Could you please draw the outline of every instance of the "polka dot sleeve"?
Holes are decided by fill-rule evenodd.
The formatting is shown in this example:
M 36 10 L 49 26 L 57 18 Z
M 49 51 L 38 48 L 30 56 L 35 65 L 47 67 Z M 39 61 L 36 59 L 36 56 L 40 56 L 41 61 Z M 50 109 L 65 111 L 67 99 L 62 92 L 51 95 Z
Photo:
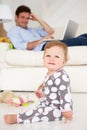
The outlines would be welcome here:
M 62 83 L 59 87 L 60 99 L 60 107 L 61 111 L 71 111 L 72 109 L 72 100 L 71 93 L 70 80 L 67 74 L 63 74 L 62 77 Z

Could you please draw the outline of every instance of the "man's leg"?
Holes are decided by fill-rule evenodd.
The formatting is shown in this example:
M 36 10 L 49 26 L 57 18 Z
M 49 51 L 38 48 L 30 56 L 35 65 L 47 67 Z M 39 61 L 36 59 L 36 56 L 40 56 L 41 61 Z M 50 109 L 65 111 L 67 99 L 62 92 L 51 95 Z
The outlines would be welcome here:
M 87 46 L 87 34 L 84 34 L 80 35 L 75 38 L 64 40 L 59 40 L 63 42 L 68 46 Z M 43 51 L 46 44 L 44 44 L 42 48 Z
M 68 46 L 77 46 L 81 45 L 78 38 L 71 38 L 73 39 L 61 40 L 63 42 Z
M 66 43 L 67 46 L 87 46 L 87 34 L 83 34 L 75 38 L 64 40 L 60 40 L 65 43 Z

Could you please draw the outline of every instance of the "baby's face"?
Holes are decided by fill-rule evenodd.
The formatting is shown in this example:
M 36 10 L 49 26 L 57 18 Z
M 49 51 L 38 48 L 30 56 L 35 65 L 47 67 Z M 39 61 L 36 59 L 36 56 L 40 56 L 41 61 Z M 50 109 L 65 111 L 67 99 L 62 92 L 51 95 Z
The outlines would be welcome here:
M 65 58 L 63 49 L 61 47 L 55 46 L 53 47 L 52 47 L 48 49 L 46 49 L 44 57 L 44 63 L 45 67 L 47 67 L 49 71 L 55 72 L 56 71 L 62 68 L 65 62 Z

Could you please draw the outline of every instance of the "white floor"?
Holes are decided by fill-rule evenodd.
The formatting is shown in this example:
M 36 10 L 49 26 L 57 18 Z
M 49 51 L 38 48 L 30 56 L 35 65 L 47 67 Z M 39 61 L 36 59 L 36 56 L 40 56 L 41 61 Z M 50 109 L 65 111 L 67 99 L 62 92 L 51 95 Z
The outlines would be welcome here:
M 72 94 L 73 98 L 74 112 L 74 116 L 72 122 L 69 122 L 66 124 L 65 125 L 63 121 L 61 122 L 56 121 L 50 122 L 33 123 L 31 124 L 19 124 L 11 125 L 5 124 L 3 119 L 3 115 L 9 113 L 17 113 L 21 111 L 26 111 L 24 110 L 32 109 L 35 104 L 37 104 L 38 101 L 35 95 L 31 93 L 27 92 L 27 93 L 24 92 L 23 94 L 25 94 L 29 95 L 30 99 L 36 100 L 35 101 L 35 103 L 31 104 L 26 107 L 18 107 L 10 106 L 6 104 L 2 104 L 1 102 L 0 107 L 0 130 L 27 130 L 31 129 L 32 130 L 87 130 L 87 100 L 86 102 L 87 98 L 87 93 L 81 94 L 83 93 L 74 93 Z

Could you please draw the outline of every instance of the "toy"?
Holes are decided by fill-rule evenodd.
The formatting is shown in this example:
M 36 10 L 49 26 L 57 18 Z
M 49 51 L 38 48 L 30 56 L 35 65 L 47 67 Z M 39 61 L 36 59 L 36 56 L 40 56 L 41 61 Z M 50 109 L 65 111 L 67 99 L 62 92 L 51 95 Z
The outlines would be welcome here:
M 10 104 L 17 107 L 22 106 L 26 106 L 30 103 L 31 103 L 35 102 L 33 100 L 29 100 L 29 98 L 28 98 L 23 95 L 19 96 L 15 94 L 14 93 L 14 92 L 9 91 L 5 91 L 3 92 L 2 93 L 0 99 L 1 104 L 2 103 L 5 103 Z
M 0 37 L 0 42 L 4 44 L 5 43 L 9 44 L 10 49 L 14 49 L 14 46 L 9 38 L 5 37 Z

